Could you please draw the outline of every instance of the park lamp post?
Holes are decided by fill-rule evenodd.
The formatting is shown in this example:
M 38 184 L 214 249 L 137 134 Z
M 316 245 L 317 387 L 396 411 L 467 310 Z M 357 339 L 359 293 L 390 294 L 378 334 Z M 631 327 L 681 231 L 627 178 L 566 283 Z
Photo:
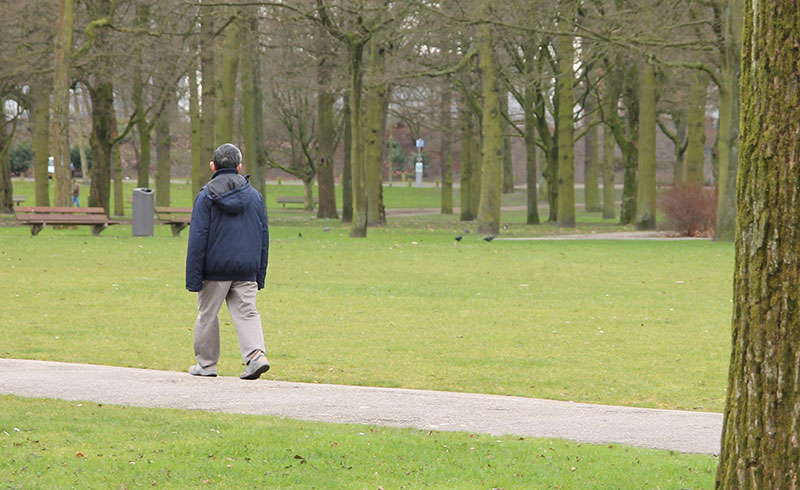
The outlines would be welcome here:
M 415 165 L 416 179 L 416 187 L 418 188 L 422 187 L 423 166 L 422 149 L 424 146 L 424 140 L 419 137 L 416 141 L 416 146 L 418 150 L 417 160 Z

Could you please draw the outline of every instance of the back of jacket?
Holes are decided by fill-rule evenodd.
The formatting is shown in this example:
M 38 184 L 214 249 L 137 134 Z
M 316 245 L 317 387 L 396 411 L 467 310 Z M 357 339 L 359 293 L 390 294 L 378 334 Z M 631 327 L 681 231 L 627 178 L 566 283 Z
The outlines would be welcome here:
M 201 291 L 203 280 L 227 280 L 256 281 L 260 290 L 264 287 L 268 258 L 268 226 L 263 198 L 236 169 L 219 169 L 211 180 L 196 196 L 193 207 L 186 261 L 186 288 L 190 291 Z

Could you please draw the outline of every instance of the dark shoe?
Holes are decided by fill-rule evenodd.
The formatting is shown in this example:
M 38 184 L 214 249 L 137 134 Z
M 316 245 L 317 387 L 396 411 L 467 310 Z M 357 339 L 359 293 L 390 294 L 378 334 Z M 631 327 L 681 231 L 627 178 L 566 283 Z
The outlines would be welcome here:
M 241 379 L 251 380 L 258 379 L 261 375 L 269 370 L 270 366 L 267 359 L 263 353 L 261 353 L 252 359 L 247 363 L 245 371 L 240 374 Z
M 196 376 L 214 377 L 218 376 L 216 367 L 204 368 L 198 364 L 191 366 L 188 370 L 189 374 Z

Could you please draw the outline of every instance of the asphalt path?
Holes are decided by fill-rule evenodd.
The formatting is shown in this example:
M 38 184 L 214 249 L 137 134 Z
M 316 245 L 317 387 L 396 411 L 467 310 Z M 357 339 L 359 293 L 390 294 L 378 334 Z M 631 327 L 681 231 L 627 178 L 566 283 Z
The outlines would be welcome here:
M 483 394 L 288 382 L 269 380 L 269 372 L 257 381 L 244 381 L 234 377 L 201 378 L 178 372 L 32 360 L 0 359 L 0 394 L 135 406 L 267 415 L 295 419 L 336 423 L 377 425 L 439 431 L 462 431 L 497 435 L 510 434 L 528 437 L 557 438 L 586 443 L 612 443 L 690 453 L 719 454 L 722 414 L 716 413 L 622 407 Z

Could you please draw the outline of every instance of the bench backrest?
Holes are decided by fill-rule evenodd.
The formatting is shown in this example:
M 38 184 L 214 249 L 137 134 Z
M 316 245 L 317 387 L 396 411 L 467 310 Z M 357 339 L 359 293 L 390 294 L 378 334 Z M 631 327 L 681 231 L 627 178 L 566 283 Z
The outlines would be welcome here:
M 187 214 L 191 215 L 192 211 L 192 208 L 178 207 L 174 207 L 156 206 L 154 211 L 158 214 Z
M 51 214 L 78 214 L 101 215 L 105 216 L 105 209 L 98 207 L 86 207 L 82 208 L 76 207 L 63 207 L 23 206 L 19 206 L 14 209 L 18 213 L 27 213 L 42 214 L 46 213 Z

